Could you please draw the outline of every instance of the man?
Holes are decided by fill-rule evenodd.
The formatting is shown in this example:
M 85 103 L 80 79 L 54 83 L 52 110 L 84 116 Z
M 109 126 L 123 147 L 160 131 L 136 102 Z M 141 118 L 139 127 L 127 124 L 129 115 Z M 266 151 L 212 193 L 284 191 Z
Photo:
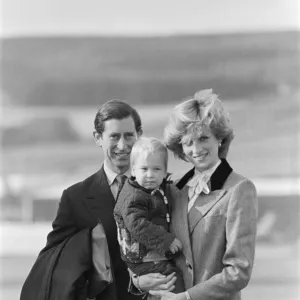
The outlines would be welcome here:
M 105 232 L 112 268 L 113 282 L 96 296 L 96 300 L 128 300 L 141 299 L 141 296 L 135 296 L 128 292 L 129 276 L 126 266 L 121 259 L 117 238 L 117 230 L 113 215 L 113 211 L 122 183 L 119 175 L 129 175 L 129 161 L 131 150 L 138 137 L 142 134 L 142 126 L 140 117 L 136 110 L 124 102 L 117 100 L 111 100 L 102 105 L 96 115 L 94 123 L 95 127 L 94 138 L 97 146 L 101 147 L 104 155 L 104 163 L 99 171 L 83 181 L 68 188 L 63 192 L 56 217 L 53 223 L 53 230 L 48 234 L 46 246 L 40 253 L 23 287 L 21 294 L 21 300 L 76 300 L 87 300 L 90 276 L 93 265 L 91 239 L 91 234 L 98 224 L 102 224 Z M 166 277 L 159 274 L 149 274 L 140 277 L 136 284 L 138 289 L 148 290 L 156 287 L 160 289 L 172 289 L 176 279 L 173 275 Z

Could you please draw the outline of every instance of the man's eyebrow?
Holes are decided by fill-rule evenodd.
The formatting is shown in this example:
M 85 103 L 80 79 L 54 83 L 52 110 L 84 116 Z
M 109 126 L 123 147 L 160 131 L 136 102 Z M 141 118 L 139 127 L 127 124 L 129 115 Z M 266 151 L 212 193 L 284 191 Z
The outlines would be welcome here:
M 117 136 L 121 136 L 122 134 L 125 135 L 133 135 L 136 133 L 133 131 L 129 131 L 127 132 L 122 132 L 124 133 L 116 132 L 112 132 L 108 135 L 112 136 L 115 135 Z

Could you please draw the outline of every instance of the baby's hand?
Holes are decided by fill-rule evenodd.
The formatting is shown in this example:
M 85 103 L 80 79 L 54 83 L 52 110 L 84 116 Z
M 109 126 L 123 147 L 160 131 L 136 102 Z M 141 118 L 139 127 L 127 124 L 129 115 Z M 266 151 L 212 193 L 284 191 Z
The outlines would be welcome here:
M 180 241 L 176 238 L 175 238 L 171 244 L 169 248 L 172 253 L 173 254 L 174 254 L 179 251 L 182 250 L 182 245 Z

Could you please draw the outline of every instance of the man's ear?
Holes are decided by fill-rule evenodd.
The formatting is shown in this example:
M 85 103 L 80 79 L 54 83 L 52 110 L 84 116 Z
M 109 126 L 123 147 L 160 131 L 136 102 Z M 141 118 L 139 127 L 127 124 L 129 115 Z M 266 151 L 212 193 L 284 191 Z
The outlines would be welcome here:
M 98 147 L 102 147 L 102 135 L 95 130 L 93 132 L 94 140 L 96 144 Z
M 137 132 L 137 136 L 138 138 L 142 136 L 143 132 L 143 130 L 141 129 Z

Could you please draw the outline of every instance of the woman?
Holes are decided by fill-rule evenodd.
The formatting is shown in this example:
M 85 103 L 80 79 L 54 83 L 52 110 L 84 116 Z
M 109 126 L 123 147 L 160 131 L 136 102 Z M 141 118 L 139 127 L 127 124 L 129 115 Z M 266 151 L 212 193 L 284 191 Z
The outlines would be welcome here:
M 227 114 L 217 96 L 210 90 L 203 90 L 196 93 L 194 97 L 186 100 L 176 106 L 165 130 L 165 141 L 167 146 L 177 157 L 193 164 L 194 168 L 178 179 L 173 175 L 178 190 L 173 194 L 172 225 L 175 235 L 183 243 L 183 254 L 178 258 L 177 263 L 183 274 L 186 292 L 177 294 L 165 291 L 151 291 L 151 295 L 160 296 L 162 300 L 175 299 L 210 300 L 225 299 L 236 300 L 241 299 L 241 291 L 249 282 L 253 265 L 255 245 L 257 213 L 257 206 L 256 189 L 251 181 L 233 171 L 226 159 L 229 146 L 233 138 L 233 131 Z

